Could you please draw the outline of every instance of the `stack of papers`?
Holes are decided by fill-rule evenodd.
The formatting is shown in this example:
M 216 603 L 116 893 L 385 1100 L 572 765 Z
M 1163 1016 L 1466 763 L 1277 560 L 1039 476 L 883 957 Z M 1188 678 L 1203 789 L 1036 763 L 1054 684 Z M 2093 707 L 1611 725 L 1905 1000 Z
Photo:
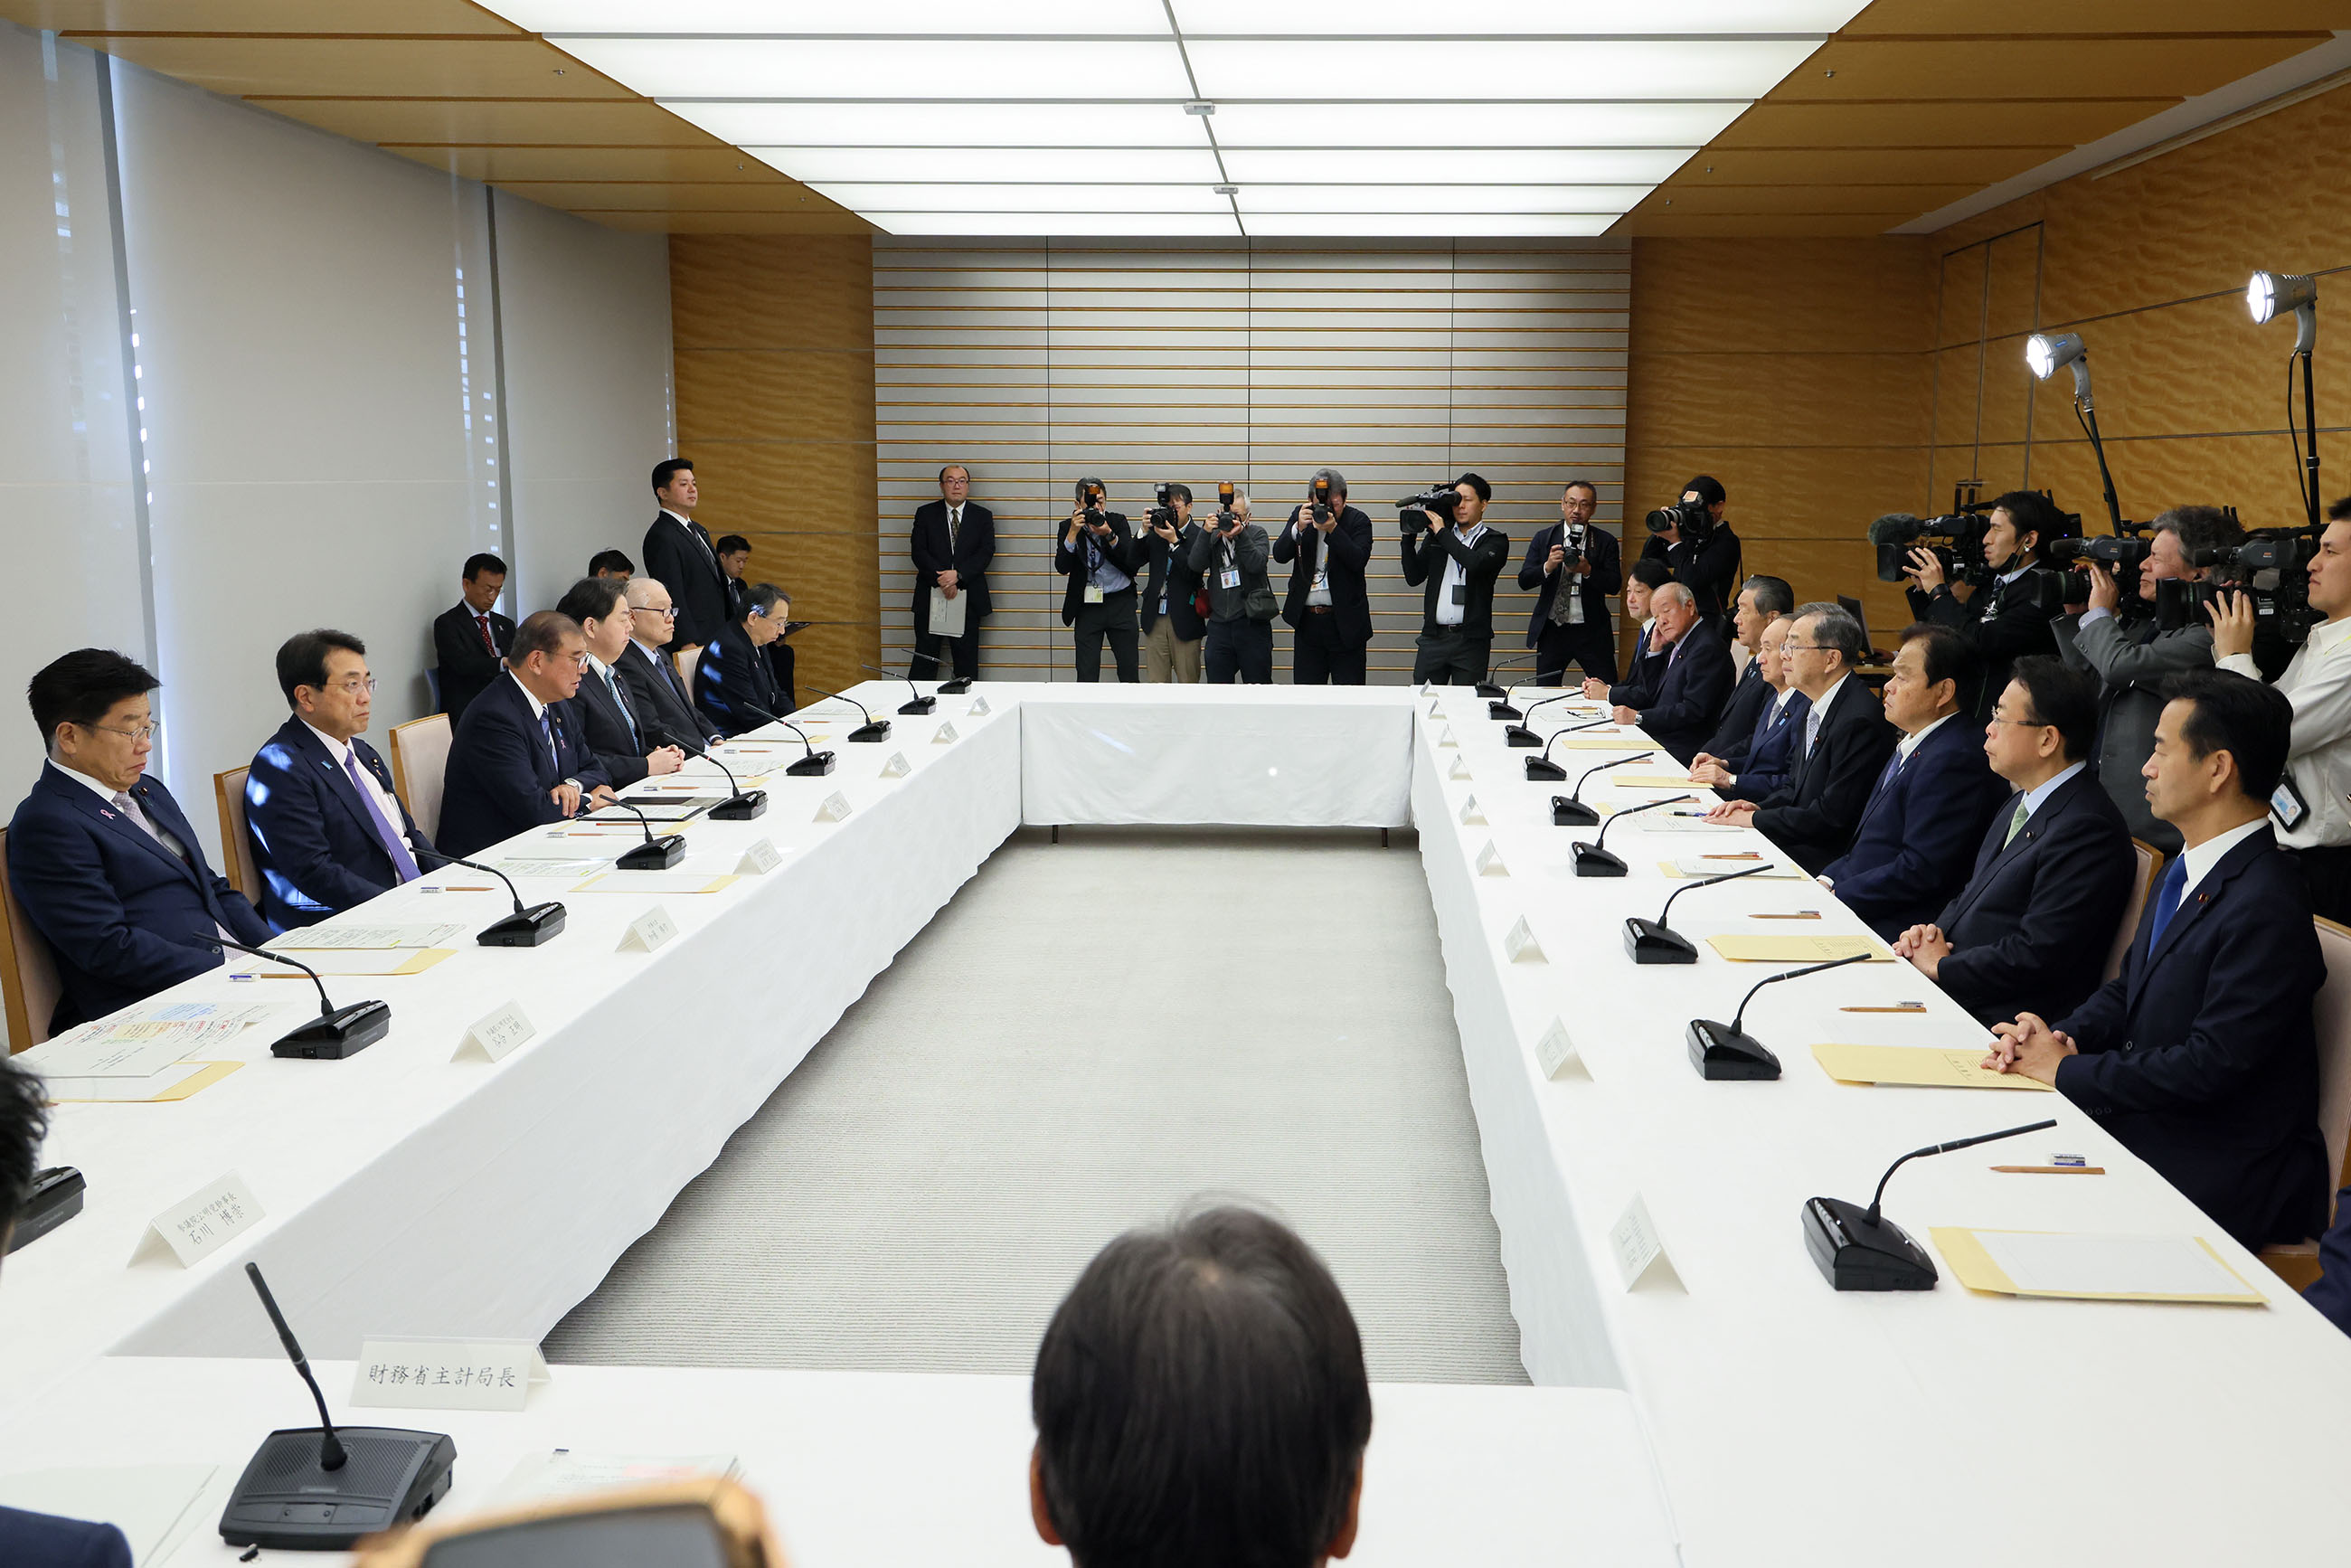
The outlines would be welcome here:
M 1987 1052 L 1984 1047 L 1949 1049 L 1842 1043 L 1815 1043 L 1812 1049 L 1816 1061 L 1832 1078 L 1849 1083 L 2017 1090 L 2052 1092 L 2051 1086 L 2022 1074 L 1995 1072 L 1980 1066 Z
M 704 1476 L 732 1478 L 738 1472 L 738 1460 L 734 1455 L 639 1456 L 594 1454 L 558 1448 L 546 1454 L 527 1456 L 517 1463 L 487 1502 L 488 1509 L 499 1510 L 617 1488 L 648 1485 Z
M 2264 1296 L 2228 1265 L 2204 1238 L 2181 1235 L 2067 1234 L 1938 1227 L 1928 1234 L 1964 1286 L 1991 1293 L 2095 1300 L 2266 1305 Z
M 1799 965 L 1831 961 L 1865 953 L 1870 962 L 1894 962 L 1892 954 L 1873 937 L 1859 936 L 1828 936 L 1756 935 L 1719 935 L 1706 938 L 1708 945 L 1723 958 L 1736 962 L 1759 962 Z
M 1669 879 L 1687 880 L 1737 873 L 1759 864 L 1770 864 L 1771 869 L 1754 873 L 1748 880 L 1759 882 L 1802 878 L 1802 870 L 1791 863 L 1771 863 L 1770 857 L 1758 852 L 1684 855 L 1660 864 L 1661 873 Z
M 188 1059 L 194 1054 L 217 1049 L 276 1010 L 277 1004 L 266 1002 L 235 1008 L 210 1003 L 150 1003 L 75 1029 L 17 1055 L 16 1061 L 42 1077 L 48 1099 L 57 1102 L 150 1102 L 184 1098 L 235 1071 L 238 1063 Z
M 314 950 L 421 949 L 450 946 L 465 935 L 467 927 L 455 924 L 339 925 L 330 923 L 293 930 L 270 940 L 268 947 L 304 954 Z M 317 964 L 306 956 L 302 962 Z

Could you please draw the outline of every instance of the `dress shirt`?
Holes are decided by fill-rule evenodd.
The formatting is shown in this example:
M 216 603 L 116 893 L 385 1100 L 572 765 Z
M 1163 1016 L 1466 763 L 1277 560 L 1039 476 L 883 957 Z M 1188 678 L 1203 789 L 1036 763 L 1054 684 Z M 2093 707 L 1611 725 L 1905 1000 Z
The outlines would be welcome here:
M 1089 581 L 1105 596 L 1124 591 L 1134 585 L 1132 577 L 1110 560 L 1095 536 L 1089 530 L 1082 535 L 1087 552 Z
M 2023 792 L 2022 801 L 2027 821 L 2051 794 L 2085 768 L 2086 762 L 2074 762 L 2043 783 Z
M 1313 528 L 1307 513 L 1302 512 L 1291 526 L 1294 533 L 1301 541 L 1311 537 L 1317 540 L 1314 570 L 1311 580 L 1307 601 L 1310 606 L 1330 607 L 1332 602 L 1329 590 L 1327 570 L 1328 554 L 1328 538 Z
M 1909 758 L 1928 736 L 1957 715 L 1945 715 L 1917 732 L 1905 735 L 1896 747 L 1895 765 L 1897 771 Z
M 2179 858 L 2186 869 L 2180 897 L 2182 907 L 2188 896 L 2226 854 L 2241 842 L 2269 825 L 2268 819 L 2264 816 L 2217 835 L 2198 845 L 2183 849 Z
M 1456 599 L 1456 593 L 1466 582 L 1466 573 L 1458 559 L 1448 552 L 1440 577 L 1435 618 L 1439 625 L 1460 625 L 1465 618 L 1466 605 Z M 1487 529 L 1482 521 L 1469 530 L 1458 535 L 1460 545 L 1465 549 L 1472 547 Z
M 590 653 L 589 656 L 590 669 L 607 687 L 622 716 L 633 746 L 643 747 L 643 738 L 616 672 Z
M 1788 705 L 1797 694 L 1795 688 L 1792 685 L 1779 689 L 1770 710 L 1772 724 L 1775 727 Z M 1734 772 L 1728 775 L 1729 786 L 1735 787 L 1738 783 L 1740 776 Z
M 2314 626 L 2273 685 L 2290 699 L 2294 711 L 2286 770 L 2310 813 L 2297 828 L 2276 834 L 2281 846 L 2298 849 L 2351 844 L 2351 804 L 2345 798 L 2351 786 L 2351 653 L 2345 649 L 2351 637 L 2351 616 Z M 2218 667 L 2260 680 L 2259 669 L 2249 653 L 2218 660 Z
M 382 788 L 371 771 L 362 767 L 356 769 L 364 789 L 396 832 L 400 831 L 398 825 L 402 821 L 400 805 Z M 339 769 L 348 778 L 353 774 L 354 749 L 349 742 L 338 740 L 303 720 L 304 726 L 326 749 Z
M 1848 674 L 1843 675 L 1817 699 L 1813 701 L 1808 716 L 1803 747 L 1802 755 L 1808 757 L 1814 745 L 1827 712 L 1844 684 L 1852 677 Z

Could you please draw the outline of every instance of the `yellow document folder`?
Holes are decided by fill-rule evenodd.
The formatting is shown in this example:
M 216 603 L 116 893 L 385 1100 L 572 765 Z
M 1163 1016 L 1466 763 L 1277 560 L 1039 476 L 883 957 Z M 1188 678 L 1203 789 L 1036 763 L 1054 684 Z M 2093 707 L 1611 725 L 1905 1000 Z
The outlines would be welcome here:
M 455 956 L 455 949 L 423 948 L 419 949 L 368 949 L 300 950 L 300 961 L 325 976 L 411 976 L 423 973 Z M 274 965 L 264 967 L 256 964 L 254 967 L 236 971 L 258 979 L 288 979 L 308 981 L 308 977 L 290 967 Z
M 55 1096 L 57 1103 L 155 1103 L 183 1100 L 217 1082 L 244 1065 L 242 1061 L 183 1061 L 154 1076 L 161 1079 L 180 1068 L 197 1068 L 160 1091 L 150 1089 L 145 1080 L 73 1079 L 53 1081 L 64 1089 Z
M 2179 1302 L 2263 1306 L 2267 1301 L 2201 1237 L 2074 1234 L 1935 1227 L 1928 1231 L 1932 1241 L 1965 1288 L 1983 1292 L 2077 1300 Z
M 1763 935 L 1719 935 L 1707 938 L 1708 945 L 1723 958 L 1736 962 L 1800 964 L 1825 962 L 1865 953 L 1871 962 L 1893 962 L 1892 955 L 1872 937 L 1854 936 L 1824 936 Z
M 1630 751 L 1652 751 L 1656 749 L 1645 739 L 1614 738 L 1599 735 L 1570 736 L 1554 743 L 1555 749 Z
M 1811 1048 L 1817 1061 L 1832 1078 L 1849 1083 L 2046 1091 L 2052 1087 L 2022 1075 L 1989 1071 L 1979 1065 L 1987 1052 L 1983 1046 L 1959 1050 L 1844 1043 L 1816 1043 Z

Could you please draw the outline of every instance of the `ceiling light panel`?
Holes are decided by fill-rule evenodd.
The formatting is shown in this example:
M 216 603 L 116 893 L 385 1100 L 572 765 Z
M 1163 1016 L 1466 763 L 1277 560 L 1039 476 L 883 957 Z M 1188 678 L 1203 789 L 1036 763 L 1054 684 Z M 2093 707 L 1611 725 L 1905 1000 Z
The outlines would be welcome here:
M 1825 37 L 1864 9 L 1863 0 L 1674 0 L 1668 5 L 1625 5 L 1619 0 L 1452 0 L 1438 9 L 1418 0 L 1354 0 L 1341 12 L 1323 0 L 1171 0 L 1176 21 L 1186 36 L 1388 36 L 1802 34 Z
M 1176 103 L 925 103 L 701 102 L 671 100 L 664 106 L 720 140 L 743 148 L 798 146 L 1123 147 L 1206 148 L 1209 142 L 1201 118 L 1185 114 Z
M 1234 181 L 1311 183 L 1598 183 L 1635 185 L 1643 192 L 1672 174 L 1690 155 L 1685 149 L 1485 149 L 1465 150 L 1389 149 L 1224 150 L 1222 163 Z
M 1391 103 L 1220 103 L 1213 121 L 1217 144 L 1226 147 L 1472 147 L 1654 146 L 1697 150 L 1712 141 L 1748 107 L 1744 99 L 1736 102 L 1679 103 L 1478 102 L 1416 105 L 1405 110 Z M 1589 83 L 1554 83 L 1553 91 L 1599 89 Z
M 1132 34 L 1164 37 L 1169 30 L 1160 0 L 992 0 L 983 8 L 958 0 L 860 0 L 853 5 L 807 0 L 490 0 L 486 7 L 518 26 L 542 34 L 625 33 L 652 36 L 705 34 L 768 35 L 1026 35 L 1029 36 Z
M 1078 96 L 1117 100 L 1187 99 L 1191 89 L 1174 39 L 1090 40 L 605 37 L 572 36 L 551 40 L 586 64 L 650 98 L 892 99 L 934 99 L 977 97 L 1063 100 Z
M 1222 214 L 1053 213 L 972 211 L 899 212 L 873 215 L 872 222 L 893 235 L 1008 235 L 1032 237 L 1124 235 L 1161 237 L 1198 236 L 1240 237 L 1241 229 L 1228 210 Z
M 1234 200 L 1242 214 L 1285 212 L 1468 213 L 1556 213 L 1622 214 L 1646 192 L 1641 188 L 1622 186 L 1332 185 L 1241 184 Z
M 1147 183 L 1177 182 L 1209 187 L 1224 179 L 1215 155 L 1204 145 L 1190 149 L 1119 148 L 980 148 L 967 147 L 865 148 L 751 147 L 743 148 L 779 171 L 804 183 L 927 182 Z
M 897 212 L 947 210 L 1169 214 L 1231 212 L 1228 200 L 1205 184 L 1048 184 L 810 183 L 810 188 L 864 216 Z
M 1186 50 L 1203 94 L 1209 99 L 1301 99 L 1322 93 L 1357 98 L 1444 99 L 1466 92 L 1486 99 L 1539 99 L 1604 94 L 1611 99 L 1752 99 L 1767 92 L 1813 51 L 1817 41 L 1628 40 L 1478 42 L 1459 39 L 1295 40 L 1186 39 Z M 1450 107 L 1433 101 L 1420 113 L 1391 110 L 1400 120 L 1441 119 Z
M 1614 214 L 1485 214 L 1448 213 L 1418 215 L 1386 213 L 1351 213 L 1343 214 L 1246 214 L 1241 225 L 1254 236 L 1362 237 L 1367 235 L 1447 236 L 1589 237 L 1603 235 L 1614 220 Z

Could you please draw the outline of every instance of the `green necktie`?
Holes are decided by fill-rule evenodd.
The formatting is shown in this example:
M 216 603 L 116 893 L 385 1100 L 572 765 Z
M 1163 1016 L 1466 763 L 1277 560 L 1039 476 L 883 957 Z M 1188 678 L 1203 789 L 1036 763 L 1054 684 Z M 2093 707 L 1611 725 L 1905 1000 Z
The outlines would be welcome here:
M 2024 826 L 2030 812 L 2025 800 L 2021 794 L 2011 818 L 2003 842 L 2003 848 L 2012 841 Z

